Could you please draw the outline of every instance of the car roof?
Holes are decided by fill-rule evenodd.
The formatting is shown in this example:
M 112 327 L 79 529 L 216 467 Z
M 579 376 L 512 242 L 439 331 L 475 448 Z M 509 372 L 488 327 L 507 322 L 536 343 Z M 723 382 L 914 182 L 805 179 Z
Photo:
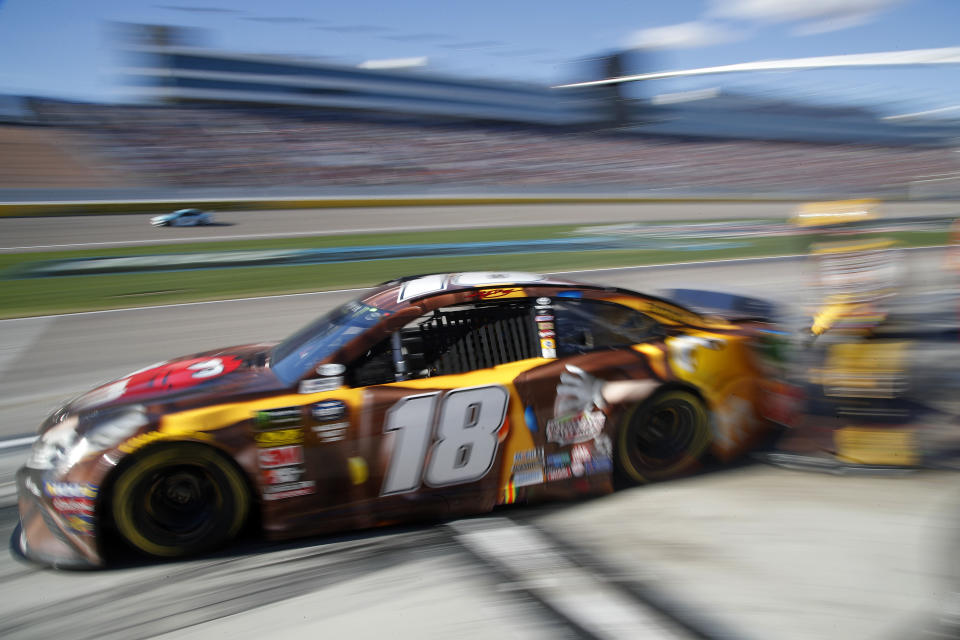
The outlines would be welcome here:
M 397 310 L 415 302 L 434 297 L 470 291 L 496 289 L 500 290 L 521 289 L 527 293 L 538 288 L 591 290 L 604 291 L 655 300 L 663 299 L 629 290 L 610 286 L 592 285 L 542 274 L 526 272 L 455 272 L 413 275 L 385 282 L 367 295 L 364 299 L 366 303 L 380 308 Z M 663 300 L 675 305 L 673 301 Z
M 524 272 L 457 272 L 425 274 L 405 277 L 384 283 L 367 297 L 368 302 L 375 300 L 381 304 L 373 306 L 383 306 L 391 301 L 397 306 L 435 296 L 479 289 L 555 286 L 575 287 L 580 285 L 570 281 L 555 279 L 544 275 Z
M 618 287 L 588 284 L 529 272 L 458 272 L 413 275 L 386 282 L 368 293 L 359 302 L 393 313 L 419 307 L 419 303 L 431 300 L 432 306 L 438 303 L 442 306 L 481 301 L 489 302 L 538 296 L 551 297 L 565 297 L 562 291 L 594 291 L 613 300 L 626 297 L 639 301 L 639 306 L 627 305 L 658 317 L 670 323 L 726 329 L 735 328 L 724 320 L 706 316 L 678 301 Z M 477 297 L 462 294 L 472 291 L 481 292 Z M 489 298 L 485 293 L 494 293 Z

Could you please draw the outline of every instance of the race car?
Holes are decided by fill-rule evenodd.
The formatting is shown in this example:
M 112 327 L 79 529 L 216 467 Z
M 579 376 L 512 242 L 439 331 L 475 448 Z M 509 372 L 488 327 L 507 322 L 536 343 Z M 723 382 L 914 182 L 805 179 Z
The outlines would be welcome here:
M 664 298 L 533 274 L 471 272 L 415 276 L 388 282 L 330 312 L 283 341 L 219 349 L 151 365 L 76 398 L 49 416 L 17 480 L 21 526 L 19 544 L 26 557 L 56 566 L 104 565 L 117 539 L 146 554 L 165 558 L 193 554 L 225 545 L 250 521 L 274 539 L 485 512 L 503 504 L 612 492 L 616 480 L 633 485 L 689 473 L 706 454 L 726 461 L 753 447 L 769 428 L 760 405 L 757 336 L 771 327 L 760 307 L 736 304 L 734 296 L 686 290 L 677 295 L 713 310 L 709 315 Z
M 199 209 L 191 208 L 177 210 L 171 213 L 150 217 L 151 224 L 156 227 L 167 226 L 195 226 L 212 224 L 213 220 L 212 215 L 208 212 Z

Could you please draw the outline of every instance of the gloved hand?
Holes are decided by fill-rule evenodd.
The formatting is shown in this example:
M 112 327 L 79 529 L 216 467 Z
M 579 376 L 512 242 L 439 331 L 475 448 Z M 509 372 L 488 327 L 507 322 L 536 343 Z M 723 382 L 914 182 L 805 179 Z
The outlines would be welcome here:
M 570 406 L 575 404 L 575 410 L 587 410 L 594 406 L 600 409 L 605 409 L 606 405 L 602 392 L 605 381 L 595 377 L 575 365 L 567 364 L 565 368 L 567 372 L 561 374 L 560 383 L 557 387 L 557 395 L 570 399 L 562 403 L 567 408 L 574 408 Z

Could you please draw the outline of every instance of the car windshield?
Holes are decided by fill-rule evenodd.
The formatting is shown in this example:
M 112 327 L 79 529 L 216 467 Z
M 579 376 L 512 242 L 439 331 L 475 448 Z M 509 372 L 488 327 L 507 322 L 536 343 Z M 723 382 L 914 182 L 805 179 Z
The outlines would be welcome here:
M 270 367 L 284 383 L 291 384 L 299 380 L 317 363 L 337 350 L 355 337 L 377 324 L 388 313 L 375 307 L 356 301 L 352 301 L 337 308 L 295 333 L 279 344 L 271 351 Z

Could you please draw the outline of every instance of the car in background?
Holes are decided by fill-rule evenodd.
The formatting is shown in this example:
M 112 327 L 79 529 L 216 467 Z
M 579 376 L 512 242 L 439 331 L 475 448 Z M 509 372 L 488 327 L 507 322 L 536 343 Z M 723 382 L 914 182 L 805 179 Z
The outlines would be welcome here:
M 536 274 L 471 272 L 414 276 L 390 281 L 331 311 L 283 341 L 217 349 L 148 366 L 78 397 L 49 416 L 17 480 L 20 518 L 19 546 L 26 557 L 56 566 L 99 566 L 118 540 L 148 555 L 173 558 L 224 546 L 249 523 L 256 523 L 269 538 L 277 539 L 486 512 L 499 505 L 609 493 L 616 483 L 640 484 L 690 473 L 706 455 L 725 462 L 751 449 L 769 432 L 760 397 L 763 371 L 754 353 L 762 332 L 772 327 L 763 307 L 740 306 L 733 296 L 690 290 L 679 292 L 685 300 L 702 302 L 709 314 L 667 299 L 611 287 L 582 284 Z
M 203 210 L 191 208 L 177 210 L 171 213 L 154 216 L 150 218 L 151 224 L 156 227 L 165 226 L 191 226 L 208 225 L 212 223 L 213 219 L 211 213 Z

